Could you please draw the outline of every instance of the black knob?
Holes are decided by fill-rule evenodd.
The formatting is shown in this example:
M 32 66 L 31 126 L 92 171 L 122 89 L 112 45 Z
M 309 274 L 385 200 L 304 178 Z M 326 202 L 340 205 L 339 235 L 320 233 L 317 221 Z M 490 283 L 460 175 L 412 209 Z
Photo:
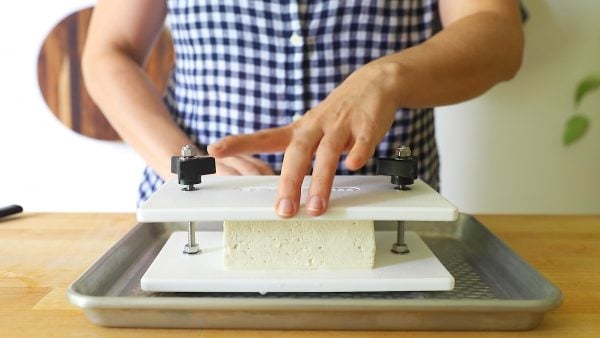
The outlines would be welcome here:
M 416 158 L 412 156 L 410 148 L 406 146 L 402 146 L 395 149 L 396 153 L 395 156 L 387 158 L 379 158 L 377 161 L 377 174 L 391 176 L 391 183 L 395 185 L 397 190 L 411 190 L 408 186 L 414 184 L 414 180 L 417 179 L 418 173 L 418 162 Z
M 195 185 L 200 184 L 202 175 L 212 174 L 216 173 L 215 159 L 213 157 L 205 156 L 196 156 L 195 146 L 187 145 L 181 148 L 181 156 L 173 156 L 171 159 L 171 172 L 178 175 L 178 183 L 186 186 L 181 190 L 188 191 L 196 190 Z

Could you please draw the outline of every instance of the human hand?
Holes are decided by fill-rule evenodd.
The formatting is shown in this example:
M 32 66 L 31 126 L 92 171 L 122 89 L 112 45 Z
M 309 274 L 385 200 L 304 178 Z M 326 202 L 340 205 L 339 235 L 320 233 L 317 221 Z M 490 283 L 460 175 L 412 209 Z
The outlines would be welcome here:
M 271 167 L 265 162 L 250 155 L 242 154 L 220 158 L 215 159 L 216 169 L 216 174 L 224 176 L 229 175 L 233 176 L 238 175 L 273 175 L 274 173 Z
M 285 151 L 275 208 L 279 217 L 290 218 L 298 212 L 303 179 L 311 164 L 314 154 L 315 160 L 306 206 L 307 213 L 313 216 L 319 216 L 327 210 L 332 185 L 339 159 L 342 153 L 349 152 L 344 165 L 350 170 L 356 170 L 362 167 L 372 156 L 376 147 L 393 123 L 398 105 L 389 72 L 397 73 L 395 68 L 373 63 L 364 66 L 352 74 L 323 101 L 313 109 L 309 110 L 303 117 L 287 126 L 263 130 L 253 134 L 237 135 L 228 136 L 208 146 L 208 153 L 216 158 L 241 154 Z

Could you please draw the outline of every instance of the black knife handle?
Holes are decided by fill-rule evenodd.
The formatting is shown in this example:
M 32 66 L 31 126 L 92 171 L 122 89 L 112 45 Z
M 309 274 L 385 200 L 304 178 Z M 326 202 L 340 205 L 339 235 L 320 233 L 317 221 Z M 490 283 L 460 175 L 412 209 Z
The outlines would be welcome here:
M 8 205 L 10 206 L 2 207 L 0 209 L 0 218 L 5 217 L 22 212 L 23 210 L 23 208 L 21 206 L 17 205 Z

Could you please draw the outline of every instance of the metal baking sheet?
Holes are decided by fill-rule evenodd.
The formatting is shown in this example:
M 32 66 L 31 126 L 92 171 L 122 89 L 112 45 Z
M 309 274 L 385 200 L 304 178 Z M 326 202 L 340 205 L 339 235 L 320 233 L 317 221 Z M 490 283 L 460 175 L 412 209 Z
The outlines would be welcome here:
M 263 295 L 256 293 L 183 293 L 145 292 L 140 289 L 140 279 L 172 232 L 186 230 L 184 223 L 140 223 L 98 260 L 69 287 L 68 296 L 72 303 L 82 308 L 89 319 L 98 325 L 116 327 L 211 328 L 246 329 L 326 329 L 349 330 L 527 330 L 537 326 L 547 312 L 559 306 L 563 296 L 558 289 L 471 216 L 462 214 L 454 222 L 406 222 L 407 230 L 416 231 L 455 278 L 455 288 L 451 291 L 322 293 L 270 293 Z M 221 230 L 221 224 L 217 222 L 199 223 L 199 230 Z M 393 223 L 377 222 L 376 229 L 387 230 L 392 229 Z

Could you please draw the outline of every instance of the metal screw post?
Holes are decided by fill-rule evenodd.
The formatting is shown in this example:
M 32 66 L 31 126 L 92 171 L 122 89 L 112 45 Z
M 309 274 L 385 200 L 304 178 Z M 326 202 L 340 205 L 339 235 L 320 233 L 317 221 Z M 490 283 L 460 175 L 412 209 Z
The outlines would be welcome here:
M 182 147 L 180 153 L 182 158 L 190 158 L 196 156 L 196 147 L 193 145 L 187 144 Z M 182 188 L 183 191 L 192 191 L 196 190 L 196 189 L 193 184 L 192 184 Z
M 399 158 L 403 158 L 410 157 L 412 154 L 411 149 L 409 146 L 403 145 L 394 149 L 395 151 L 395 156 Z
M 184 145 L 181 149 L 181 156 L 184 157 L 192 157 L 196 155 L 196 147 L 193 145 L 191 145 L 187 144 L 189 145 Z
M 395 155 L 396 157 L 401 159 L 404 158 L 408 158 L 412 156 L 412 152 L 410 147 L 405 145 L 400 145 L 402 146 L 397 147 L 394 149 Z M 397 190 L 401 190 L 405 191 L 406 190 L 410 190 L 410 188 L 403 184 L 398 185 L 394 188 Z
M 193 222 L 189 221 L 191 222 L 188 222 L 188 242 L 185 246 L 183 252 L 186 254 L 197 254 L 201 252 L 199 248 L 199 246 L 196 242 L 195 237 L 195 231 Z
M 397 239 L 396 243 L 394 243 L 392 247 L 391 252 L 395 254 L 403 254 L 401 255 L 407 254 L 410 252 L 406 244 L 404 239 L 405 229 L 405 222 L 403 221 L 397 221 Z

